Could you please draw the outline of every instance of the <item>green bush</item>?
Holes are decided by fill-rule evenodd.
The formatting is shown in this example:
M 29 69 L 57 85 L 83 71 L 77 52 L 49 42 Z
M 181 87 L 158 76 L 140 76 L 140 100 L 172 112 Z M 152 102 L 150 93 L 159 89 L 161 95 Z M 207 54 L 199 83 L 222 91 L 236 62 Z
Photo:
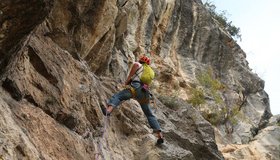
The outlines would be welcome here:
M 189 98 L 188 103 L 190 103 L 194 106 L 198 106 L 198 105 L 206 103 L 205 102 L 204 96 L 205 97 L 202 89 L 196 88 L 191 88 L 191 91 L 192 95 L 190 99 Z
M 202 111 L 202 115 L 204 118 L 206 120 L 210 123 L 215 126 L 219 124 L 220 120 L 221 119 L 219 114 L 217 113 L 207 114 L 209 113 L 203 112 Z
M 235 105 L 234 107 L 230 109 L 231 108 L 225 107 L 219 110 L 216 108 L 212 108 L 211 111 L 212 112 L 202 111 L 202 115 L 204 118 L 206 120 L 213 125 L 216 126 L 219 124 L 226 124 L 224 123 L 229 122 L 233 125 L 236 125 L 238 122 L 238 120 L 242 120 L 242 122 L 245 118 L 239 110 L 239 106 Z
M 204 4 L 205 8 L 209 11 L 213 18 L 217 20 L 223 28 L 224 28 L 228 31 L 231 36 L 237 40 L 242 40 L 241 37 L 240 28 L 233 25 L 231 20 L 230 23 L 226 17 L 227 11 L 224 10 L 219 13 L 216 10 L 216 6 L 212 3 L 214 2 L 206 1 Z
M 209 68 L 206 72 L 198 74 L 197 78 L 200 84 L 204 87 L 208 88 L 210 91 L 211 96 L 212 96 L 217 104 L 219 104 L 223 102 L 221 96 L 219 95 L 218 90 L 225 88 L 223 84 L 221 82 L 214 78 L 213 72 L 211 68 Z
M 223 103 L 223 99 L 221 97 L 217 92 L 218 91 L 213 91 L 212 89 L 211 93 L 213 97 L 215 102 L 217 103 L 215 104 L 222 104 Z
M 239 111 L 240 106 L 236 105 L 234 105 L 230 111 L 228 113 L 226 119 L 230 122 L 231 122 L 232 125 L 236 125 L 238 123 L 237 119 L 244 121 L 246 119 L 242 113 L 242 112 Z
M 226 111 L 226 110 L 227 109 L 223 108 L 220 110 L 216 109 L 212 109 L 215 110 L 210 112 L 212 113 L 209 113 L 205 111 L 202 112 L 202 116 L 205 117 L 203 118 L 213 125 L 216 126 L 219 124 L 223 123 L 225 119 Z
M 197 78 L 201 85 L 205 87 L 209 88 L 213 90 L 219 90 L 224 88 L 224 85 L 218 81 L 218 80 L 214 78 L 213 72 L 211 68 L 209 68 L 206 72 L 198 74 L 198 77 Z

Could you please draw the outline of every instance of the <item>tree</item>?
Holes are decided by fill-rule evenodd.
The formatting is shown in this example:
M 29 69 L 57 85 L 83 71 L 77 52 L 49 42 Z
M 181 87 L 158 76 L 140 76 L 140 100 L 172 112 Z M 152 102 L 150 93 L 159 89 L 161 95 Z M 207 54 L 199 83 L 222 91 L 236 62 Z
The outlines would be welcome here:
M 223 28 L 228 31 L 229 34 L 236 40 L 242 40 L 241 37 L 240 28 L 232 24 L 232 21 L 229 22 L 226 16 L 227 12 L 227 11 L 224 10 L 219 13 L 216 11 L 216 7 L 213 3 L 213 2 L 207 0 L 204 4 L 205 7 L 209 12 L 214 19 L 216 19 Z

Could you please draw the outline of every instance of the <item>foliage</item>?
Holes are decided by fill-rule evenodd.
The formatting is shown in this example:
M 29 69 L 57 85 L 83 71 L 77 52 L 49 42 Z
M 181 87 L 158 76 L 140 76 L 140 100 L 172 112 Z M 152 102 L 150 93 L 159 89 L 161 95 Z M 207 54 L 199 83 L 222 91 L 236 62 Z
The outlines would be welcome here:
M 206 92 L 201 88 L 197 87 L 190 88 L 191 96 L 191 97 L 188 101 L 189 104 L 190 102 L 193 106 L 197 106 L 205 103 L 205 94 L 211 94 L 211 95 L 216 103 L 218 104 L 222 103 L 222 99 L 218 92 L 218 90 L 225 88 L 223 84 L 216 79 L 214 77 L 212 69 L 209 68 L 206 72 L 198 74 L 197 78 L 201 86 L 202 86 L 207 89 Z
M 204 111 L 203 110 L 202 115 L 204 118 L 206 120 L 213 125 L 216 126 L 219 124 L 224 123 L 222 122 L 226 119 L 225 118 L 227 112 L 226 108 L 223 108 L 219 110 L 217 108 L 213 108 L 211 111 L 211 113 L 207 112 L 208 111 Z
M 218 80 L 214 78 L 213 71 L 210 67 L 205 73 L 201 73 L 197 75 L 199 76 L 197 78 L 201 85 L 211 89 L 216 90 L 223 89 L 224 87 Z
M 204 112 L 202 112 L 202 116 L 205 117 L 203 118 L 213 125 L 215 125 L 215 126 L 220 123 L 221 118 L 221 114 L 220 114 L 217 112 L 210 113 Z
M 219 91 L 225 89 L 226 87 L 225 85 L 221 83 L 218 79 L 216 79 L 211 68 L 207 68 L 209 69 L 205 72 L 202 72 L 197 75 L 197 79 L 204 90 L 200 89 L 196 87 L 191 89 L 192 97 L 187 101 L 190 103 L 194 106 L 197 106 L 201 104 L 205 103 L 205 96 L 206 94 L 211 96 L 217 105 L 218 104 L 223 104 L 224 107 L 219 109 L 219 107 L 214 107 L 209 111 L 202 111 L 202 116 L 209 122 L 213 125 L 223 124 L 229 121 L 232 125 L 236 125 L 238 123 L 238 119 L 245 119 L 244 115 L 238 110 L 240 110 L 240 106 L 236 104 L 231 107 L 229 106 L 224 106 L 225 104 Z
M 232 110 L 233 111 L 228 112 L 230 113 L 226 115 L 228 116 L 226 117 L 229 122 L 231 122 L 232 125 L 236 125 L 237 124 L 237 120 L 235 116 L 238 114 L 238 109 L 237 111 L 234 107 Z
M 208 72 L 198 74 L 198 76 L 197 78 L 201 85 L 209 89 L 210 89 L 210 93 L 214 99 L 217 104 L 218 104 L 222 103 L 222 99 L 220 95 L 219 95 L 217 91 L 222 89 L 226 87 L 221 83 L 221 82 L 214 78 L 213 72 L 211 68 L 210 68 L 206 71 Z
M 191 88 L 192 97 L 188 100 L 188 103 L 190 103 L 194 106 L 198 106 L 198 105 L 206 103 L 205 102 L 204 96 L 205 97 L 202 89 L 198 88 Z
M 239 111 L 240 106 L 236 105 L 234 105 L 231 110 L 226 111 L 228 112 L 226 117 L 225 117 L 227 121 L 228 119 L 229 123 L 230 121 L 232 125 L 236 125 L 238 121 L 237 120 L 237 119 L 242 120 L 246 119 L 245 118 L 243 114 L 241 114 L 243 113 Z
M 226 88 L 226 86 L 219 81 L 219 80 L 215 78 L 213 70 L 209 67 L 208 70 L 204 72 L 197 74 L 197 79 L 202 87 L 203 88 L 195 87 L 191 88 L 192 97 L 187 101 L 194 106 L 197 106 L 206 103 L 205 100 L 206 95 L 211 96 L 217 105 L 218 104 L 223 104 L 218 106 L 225 106 L 222 108 L 220 108 L 216 106 L 211 108 L 211 110 L 203 110 L 202 112 L 202 116 L 209 122 L 213 125 L 224 124 L 227 122 L 230 122 L 230 124 L 235 125 L 238 123 L 238 120 L 242 120 L 246 119 L 240 110 L 240 106 L 236 104 L 235 104 L 231 107 L 226 105 L 223 101 L 222 96 L 219 91 L 222 90 Z
M 227 16 L 226 18 L 227 11 L 224 10 L 219 13 L 216 10 L 216 6 L 211 2 L 207 0 L 204 4 L 204 5 L 208 11 L 209 11 L 213 18 L 217 20 L 223 28 L 224 28 L 229 32 L 231 36 L 237 40 L 242 40 L 241 37 L 240 28 L 232 24 L 232 21 L 228 21 Z
M 238 120 L 244 120 L 245 118 L 239 110 L 239 106 L 237 104 L 230 109 L 229 107 L 225 107 L 221 109 L 213 108 L 212 108 L 210 112 L 204 111 L 202 111 L 202 115 L 204 118 L 206 120 L 213 125 L 217 126 L 219 124 L 224 124 L 225 122 L 229 122 L 233 125 L 236 125 L 238 122 Z

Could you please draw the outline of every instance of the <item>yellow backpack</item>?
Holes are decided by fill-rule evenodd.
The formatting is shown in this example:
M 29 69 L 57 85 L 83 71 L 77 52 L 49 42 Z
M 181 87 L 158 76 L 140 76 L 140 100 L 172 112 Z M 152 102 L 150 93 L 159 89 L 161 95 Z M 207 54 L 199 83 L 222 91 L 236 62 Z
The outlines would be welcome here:
M 153 70 L 150 66 L 145 63 L 143 65 L 143 72 L 140 78 L 140 81 L 145 84 L 150 85 L 155 76 L 155 74 Z

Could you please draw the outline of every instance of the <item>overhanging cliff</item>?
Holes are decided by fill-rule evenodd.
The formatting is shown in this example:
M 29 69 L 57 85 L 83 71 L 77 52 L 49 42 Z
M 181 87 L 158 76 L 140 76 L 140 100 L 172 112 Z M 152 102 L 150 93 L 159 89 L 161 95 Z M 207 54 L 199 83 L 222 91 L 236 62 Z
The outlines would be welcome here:
M 272 117 L 269 106 L 269 99 L 264 89 L 264 81 L 251 71 L 246 60 L 246 55 L 240 47 L 209 13 L 199 0 L 111 0 L 53 1 L 49 0 L 29 1 L 22 0 L 18 1 L 5 0 L 0 2 L 0 64 L 1 68 L 0 107 L 0 159 L 101 159 L 167 159 L 243 159 L 279 159 L 280 135 L 279 116 Z M 99 107 L 114 93 L 120 90 L 132 62 L 142 54 L 149 54 L 157 76 L 151 89 L 156 98 L 153 109 L 161 124 L 166 141 L 165 145 L 159 148 L 154 145 L 155 139 L 138 104 L 133 100 L 122 103 L 119 109 L 114 111 L 108 121 L 104 119 Z

